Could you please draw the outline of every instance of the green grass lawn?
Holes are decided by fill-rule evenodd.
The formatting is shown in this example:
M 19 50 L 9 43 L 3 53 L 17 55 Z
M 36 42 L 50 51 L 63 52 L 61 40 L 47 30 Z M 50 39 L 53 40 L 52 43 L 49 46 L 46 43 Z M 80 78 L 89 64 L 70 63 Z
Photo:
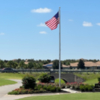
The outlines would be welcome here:
M 2 78 L 0 78 L 0 86 L 12 84 L 15 84 L 16 82 L 6 79 Z
M 75 73 L 75 75 L 76 75 L 86 80 L 85 81 L 84 83 L 85 83 L 93 85 L 96 83 L 98 83 L 98 77 L 100 77 L 100 73 L 94 73 L 96 74 L 92 73 Z
M 56 78 L 55 83 L 59 83 L 59 79 L 57 79 Z M 64 84 L 65 83 L 61 78 L 61 84 Z
M 0 73 L 0 78 L 11 79 L 21 79 L 27 74 L 31 74 L 29 73 L 23 73 L 25 74 L 21 73 Z M 41 73 L 32 73 L 33 77 L 34 76 L 37 80 L 38 78 Z
M 9 80 L 10 79 L 22 79 L 23 75 L 24 74 L 14 73 L 0 73 L 0 86 L 6 85 L 15 84 L 17 82 Z
M 0 78 L 9 79 L 22 79 L 24 75 L 25 74 L 19 73 L 0 73 Z
M 17 100 L 100 100 L 100 93 L 77 93 L 75 94 L 63 94 L 59 95 L 45 96 L 36 96 L 28 97 L 20 99 Z
M 24 73 L 0 73 L 0 86 L 12 84 L 13 84 L 17 83 L 15 82 L 7 79 L 21 79 L 28 73 L 24 74 L 26 73 L 22 74 Z M 35 78 L 38 79 L 38 78 L 41 73 L 32 73 Z
M 80 73 L 82 74 L 78 73 L 75 73 L 76 75 L 80 77 L 85 79 L 85 82 L 84 83 L 92 84 L 95 85 L 93 84 L 98 83 L 98 79 L 96 78 L 100 77 L 100 74 L 99 73 L 93 74 L 95 73 Z M 8 79 L 21 79 L 26 75 L 22 73 L 0 73 L 0 79 L 5 79 L 5 80 Z M 33 77 L 34 76 L 37 80 L 41 74 L 42 73 L 32 73 Z M 59 83 L 59 79 L 57 79 L 56 78 L 55 83 Z M 61 83 L 65 83 L 62 79 L 61 82 Z M 3 83 L 4 80 L 2 80 Z M 5 83 L 7 83 L 6 81 Z M 1 83 L 1 80 L 0 82 Z M 5 85 L 5 84 L 4 83 L 4 85 Z

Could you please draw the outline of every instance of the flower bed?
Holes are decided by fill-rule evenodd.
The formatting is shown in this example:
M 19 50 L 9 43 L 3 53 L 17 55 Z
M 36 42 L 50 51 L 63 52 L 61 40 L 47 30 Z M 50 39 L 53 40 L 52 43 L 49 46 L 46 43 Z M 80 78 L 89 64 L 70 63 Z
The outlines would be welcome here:
M 42 83 L 38 84 L 37 84 L 34 89 L 29 88 L 31 89 L 25 89 L 22 85 L 21 87 L 14 90 L 8 93 L 9 94 L 16 94 L 14 95 L 21 94 L 28 94 L 37 93 L 41 93 L 54 92 L 60 92 L 61 90 L 62 89 L 57 86 L 53 84 L 48 84 L 44 83 L 40 84 Z
M 68 83 L 66 84 L 67 88 L 70 88 L 76 90 L 83 91 L 81 92 L 93 91 L 94 87 L 93 85 L 86 84 L 74 82 L 72 83 Z

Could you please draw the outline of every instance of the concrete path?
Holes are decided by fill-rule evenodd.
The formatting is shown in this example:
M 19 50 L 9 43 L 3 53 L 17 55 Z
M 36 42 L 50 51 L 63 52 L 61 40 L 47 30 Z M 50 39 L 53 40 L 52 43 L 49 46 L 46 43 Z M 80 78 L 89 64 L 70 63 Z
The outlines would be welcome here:
M 0 100 L 6 100 L 8 99 L 4 99 L 5 95 L 7 95 L 7 93 L 15 89 L 20 87 L 22 85 L 22 81 L 21 80 L 11 79 L 12 81 L 16 81 L 18 83 L 16 84 L 10 85 L 0 86 Z
M 11 79 L 12 80 L 17 82 L 17 84 L 10 85 L 0 86 L 0 100 L 15 100 L 26 97 L 33 96 L 42 96 L 49 95 L 53 95 L 66 94 L 64 93 L 44 93 L 34 94 L 30 94 L 16 95 L 8 95 L 8 91 L 9 92 L 15 89 L 20 87 L 21 85 L 22 87 L 22 81 L 21 80 Z
M 79 91 L 73 90 L 69 88 L 66 88 L 61 90 L 71 93 L 82 93 Z
M 70 93 L 80 93 L 78 91 L 74 91 L 70 89 L 62 89 L 62 90 L 67 92 L 65 93 L 43 93 L 35 94 L 31 94 L 17 95 L 8 95 L 7 93 L 15 89 L 20 87 L 21 85 L 22 87 L 22 81 L 21 80 L 11 79 L 12 80 L 17 82 L 17 84 L 9 85 L 4 86 L 0 86 L 0 100 L 15 100 L 26 97 L 33 96 L 39 96 L 52 95 L 56 95 Z

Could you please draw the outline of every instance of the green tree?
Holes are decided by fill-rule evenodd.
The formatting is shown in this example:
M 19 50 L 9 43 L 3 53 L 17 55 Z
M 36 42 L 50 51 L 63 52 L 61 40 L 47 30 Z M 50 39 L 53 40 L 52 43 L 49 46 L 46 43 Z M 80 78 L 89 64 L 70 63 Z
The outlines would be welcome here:
M 54 60 L 53 63 L 53 69 L 59 69 L 59 60 Z M 62 68 L 62 62 L 61 64 L 61 70 Z
M 25 61 L 20 61 L 19 65 L 23 72 L 24 74 L 24 70 L 23 70 L 25 65 L 24 62 Z
M 8 61 L 7 63 L 8 67 L 13 68 L 13 61 Z
M 45 73 L 44 73 L 40 75 L 39 80 L 44 83 L 49 83 L 51 79 L 50 75 Z
M 84 62 L 84 61 L 80 59 L 78 65 L 78 69 L 85 69 Z
M 1 59 L 0 62 L 0 68 L 6 67 L 4 65 L 4 63 Z
M 34 64 L 31 62 L 28 63 L 28 68 L 30 69 L 30 73 L 31 73 L 31 69 L 34 68 Z

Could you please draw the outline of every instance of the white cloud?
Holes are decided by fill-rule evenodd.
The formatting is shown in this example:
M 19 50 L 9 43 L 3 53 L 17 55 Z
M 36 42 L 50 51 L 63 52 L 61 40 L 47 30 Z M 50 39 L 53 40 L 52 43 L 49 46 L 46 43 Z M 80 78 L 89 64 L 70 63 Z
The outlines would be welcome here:
M 41 31 L 40 34 L 47 34 L 47 32 L 43 31 Z
M 51 9 L 47 8 L 41 8 L 37 9 L 32 9 L 31 12 L 34 13 L 48 13 L 52 11 Z
M 67 20 L 70 21 L 74 21 L 71 19 Z
M 100 26 L 100 23 L 97 23 L 98 26 Z
M 0 33 L 0 35 L 5 35 L 5 33 Z
M 38 25 L 36 26 L 43 27 L 48 27 L 43 23 L 41 23 Z
M 83 25 L 83 26 L 88 27 L 89 27 L 93 26 L 91 22 L 85 22 L 84 20 Z

